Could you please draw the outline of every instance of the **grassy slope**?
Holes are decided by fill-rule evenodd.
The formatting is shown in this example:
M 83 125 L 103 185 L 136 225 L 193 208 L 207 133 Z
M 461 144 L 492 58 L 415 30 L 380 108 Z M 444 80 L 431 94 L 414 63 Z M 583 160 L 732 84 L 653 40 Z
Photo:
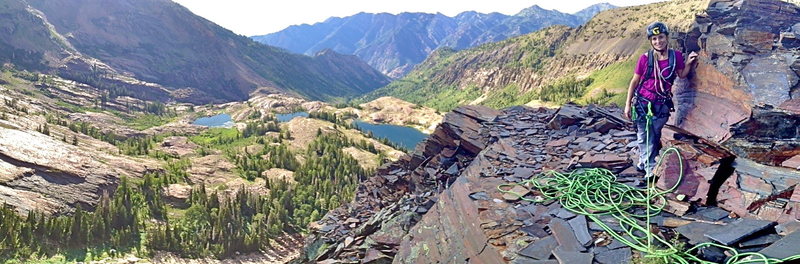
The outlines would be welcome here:
M 589 77 L 595 81 L 586 88 L 586 93 L 576 101 L 579 103 L 589 104 L 590 103 L 607 105 L 612 103 L 620 106 L 624 104 L 626 98 L 627 88 L 629 84 L 635 64 L 636 59 L 633 57 L 627 60 L 613 64 L 592 73 Z
M 563 37 L 568 28 L 563 26 L 554 26 L 529 34 L 498 42 L 485 44 L 471 49 L 460 51 L 445 48 L 436 51 L 413 71 L 403 78 L 395 81 L 386 86 L 364 96 L 358 101 L 368 101 L 383 96 L 394 96 L 413 103 L 430 107 L 440 111 L 448 111 L 460 105 L 469 103 L 483 95 L 485 91 L 473 85 L 468 84 L 464 85 L 456 78 L 465 72 L 491 68 L 543 70 L 543 63 L 546 58 L 554 55 L 554 50 Z M 498 99 L 514 96 L 519 93 L 518 88 L 512 84 L 504 88 L 505 94 L 490 97 L 488 102 L 499 106 Z M 505 59 L 494 60 L 491 56 L 500 56 Z

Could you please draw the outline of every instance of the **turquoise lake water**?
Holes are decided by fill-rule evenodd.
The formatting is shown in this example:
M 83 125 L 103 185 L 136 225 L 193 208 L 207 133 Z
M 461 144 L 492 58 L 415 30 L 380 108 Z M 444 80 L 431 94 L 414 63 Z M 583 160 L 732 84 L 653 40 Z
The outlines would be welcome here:
M 224 127 L 229 128 L 233 126 L 234 124 L 230 115 L 224 113 L 213 116 L 207 117 L 202 117 L 195 120 L 192 124 L 210 127 Z
M 375 138 L 386 138 L 391 142 L 412 152 L 416 145 L 427 137 L 429 136 L 416 129 L 410 127 L 385 124 L 372 124 L 359 120 L 353 121 L 360 129 L 366 133 L 370 130 Z
M 276 114 L 276 119 L 280 122 L 287 122 L 293 119 L 293 118 L 302 116 L 303 117 L 307 117 L 310 115 L 306 112 L 293 112 L 295 113 L 281 114 Z

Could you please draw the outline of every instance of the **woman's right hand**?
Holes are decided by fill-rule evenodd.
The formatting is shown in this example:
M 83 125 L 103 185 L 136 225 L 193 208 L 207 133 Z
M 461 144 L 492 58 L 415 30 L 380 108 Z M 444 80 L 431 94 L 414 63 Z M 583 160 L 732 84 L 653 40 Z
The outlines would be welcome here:
M 624 112 L 624 118 L 627 120 L 631 120 L 630 111 L 631 113 L 631 107 L 630 103 L 628 103 L 625 105 Z

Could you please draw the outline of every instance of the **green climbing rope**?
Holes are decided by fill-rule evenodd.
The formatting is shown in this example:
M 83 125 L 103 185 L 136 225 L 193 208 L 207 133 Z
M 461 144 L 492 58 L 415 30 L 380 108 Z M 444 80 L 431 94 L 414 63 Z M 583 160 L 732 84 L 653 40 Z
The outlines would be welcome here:
M 566 173 L 547 171 L 521 183 L 501 184 L 497 188 L 500 192 L 512 194 L 523 200 L 535 203 L 557 200 L 566 210 L 586 216 L 603 228 L 609 235 L 626 245 L 645 254 L 644 258 L 658 258 L 667 263 L 676 263 L 687 264 L 691 263 L 716 264 L 712 262 L 703 260 L 690 252 L 706 247 L 718 247 L 734 253 L 728 260 L 726 264 L 739 264 L 758 263 L 771 264 L 800 259 L 800 255 L 791 256 L 783 259 L 771 258 L 756 252 L 740 253 L 734 248 L 714 243 L 702 243 L 683 251 L 661 237 L 654 235 L 649 229 L 650 217 L 659 214 L 667 203 L 664 195 L 675 190 L 684 177 L 682 156 L 677 148 L 670 147 L 660 156 L 656 167 L 660 166 L 666 156 L 674 153 L 678 158 L 680 171 L 675 185 L 664 191 L 655 188 L 654 177 L 647 177 L 647 188 L 637 188 L 617 182 L 616 174 L 606 169 L 598 168 L 585 168 Z M 525 185 L 537 189 L 544 199 L 530 199 L 508 190 L 517 185 Z M 598 217 L 608 215 L 614 217 L 630 239 L 615 232 Z M 646 127 L 648 138 L 653 115 L 651 105 L 648 103 L 647 123 Z M 659 242 L 662 247 L 657 247 L 653 242 Z M 644 214 L 635 212 L 644 208 Z
M 648 230 L 649 225 L 641 223 L 641 219 L 649 224 L 649 217 L 659 214 L 663 209 L 666 202 L 664 195 L 675 190 L 683 177 L 682 170 L 675 185 L 663 191 L 654 187 L 653 176 L 648 181 L 647 188 L 637 188 L 617 182 L 616 177 L 610 170 L 599 168 L 587 168 L 565 173 L 548 171 L 520 183 L 502 184 L 497 187 L 500 192 L 515 195 L 523 200 L 538 203 L 556 200 L 567 210 L 586 216 L 603 228 L 609 235 L 633 249 L 646 253 L 645 258 L 660 258 L 666 263 L 692 263 L 715 264 L 699 258 L 690 253 L 701 248 L 714 246 L 734 252 L 726 263 L 731 264 L 763 263 L 770 264 L 800 259 L 800 254 L 782 259 L 770 258 L 757 252 L 739 253 L 733 248 L 714 243 L 702 243 L 684 251 L 677 249 L 672 244 Z M 508 190 L 515 185 L 525 185 L 538 189 L 544 199 L 530 199 Z M 614 231 L 599 218 L 605 214 L 615 218 L 629 238 L 623 236 Z M 677 148 L 668 148 L 659 160 L 659 164 L 663 161 L 663 157 L 672 153 L 678 156 L 679 166 L 683 169 L 683 161 Z M 646 209 L 644 214 L 637 214 L 633 211 L 638 208 Z M 656 247 L 653 242 L 658 241 L 663 248 Z

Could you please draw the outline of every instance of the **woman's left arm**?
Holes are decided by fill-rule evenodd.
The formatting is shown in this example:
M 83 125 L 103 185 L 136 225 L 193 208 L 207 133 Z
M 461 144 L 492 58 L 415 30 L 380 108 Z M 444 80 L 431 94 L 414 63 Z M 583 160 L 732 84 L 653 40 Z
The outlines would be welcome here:
M 693 51 L 688 55 L 686 60 L 685 62 L 685 66 L 678 74 L 680 78 L 686 78 L 691 70 L 694 66 L 698 55 L 697 53 Z

